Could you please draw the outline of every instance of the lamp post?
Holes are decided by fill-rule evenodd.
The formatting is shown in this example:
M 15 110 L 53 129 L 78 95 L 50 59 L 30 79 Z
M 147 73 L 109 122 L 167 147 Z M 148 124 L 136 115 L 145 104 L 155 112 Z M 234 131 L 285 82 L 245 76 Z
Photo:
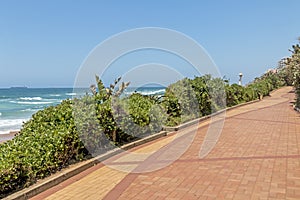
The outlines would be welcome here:
M 241 73 L 239 73 L 239 85 L 242 85 L 242 78 L 243 74 Z

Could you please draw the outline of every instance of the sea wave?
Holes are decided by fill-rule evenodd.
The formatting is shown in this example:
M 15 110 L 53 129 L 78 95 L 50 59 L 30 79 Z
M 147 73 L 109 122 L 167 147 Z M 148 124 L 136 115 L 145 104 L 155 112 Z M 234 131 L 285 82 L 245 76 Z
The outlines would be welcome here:
M 41 109 L 37 109 L 27 108 L 28 109 L 19 110 L 22 112 L 35 112 L 40 110 Z
M 127 91 L 124 93 L 130 95 L 136 92 L 141 94 L 144 95 L 150 95 L 163 94 L 165 93 L 165 89 L 160 89 L 156 90 L 145 90 L 139 91 L 141 90 L 131 91 Z
M 54 102 L 48 102 L 50 101 L 46 102 L 42 102 L 42 101 L 37 102 L 33 102 L 19 101 L 9 101 L 12 103 L 21 104 L 28 105 L 32 105 L 47 104 L 51 104 Z
M 144 91 L 139 92 L 144 95 L 150 95 L 161 94 L 165 92 L 165 89 L 158 89 L 160 90 L 156 90 Z
M 6 102 L 12 99 L 8 97 L 0 97 L 0 102 Z
M 30 101 L 35 100 L 36 101 L 40 101 L 43 99 L 40 97 L 21 97 L 18 99 L 23 100 Z
M 48 96 L 57 97 L 62 96 L 59 94 L 51 94 Z
M 15 130 L 16 128 L 20 128 L 23 122 L 27 121 L 29 119 L 2 119 L 4 120 L 0 120 L 0 130 L 2 131 L 6 131 Z
M 71 96 L 77 95 L 77 93 L 66 93 L 66 95 Z
M 144 95 L 161 95 L 165 93 L 165 89 L 159 89 L 157 90 L 141 90 L 129 91 L 125 91 L 124 94 L 126 95 L 130 95 L 136 93 L 138 93 Z

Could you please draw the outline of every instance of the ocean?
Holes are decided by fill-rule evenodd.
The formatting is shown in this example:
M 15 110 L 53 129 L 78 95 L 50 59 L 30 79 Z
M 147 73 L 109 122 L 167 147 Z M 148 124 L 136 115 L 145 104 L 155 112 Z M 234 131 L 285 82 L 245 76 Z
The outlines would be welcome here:
M 62 100 L 82 96 L 90 92 L 89 89 L 76 89 L 76 92 L 74 92 L 73 88 L 9 88 L 7 89 L 0 89 L 0 134 L 6 134 L 12 131 L 18 131 L 21 127 L 24 122 L 30 119 L 32 115 L 38 111 L 50 106 L 59 104 Z M 166 89 L 162 87 L 141 87 L 139 88 L 127 88 L 123 95 L 129 95 L 134 92 L 138 92 L 145 95 L 163 95 Z

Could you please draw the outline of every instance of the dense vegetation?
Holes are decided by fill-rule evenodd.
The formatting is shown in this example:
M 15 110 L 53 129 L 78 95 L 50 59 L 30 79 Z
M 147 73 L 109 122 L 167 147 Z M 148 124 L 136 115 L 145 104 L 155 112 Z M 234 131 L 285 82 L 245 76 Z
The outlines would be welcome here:
M 244 87 L 236 84 L 229 84 L 229 80 L 214 77 L 207 75 L 191 79 L 185 78 L 167 87 L 164 97 L 152 96 L 146 96 L 136 93 L 126 97 L 119 97 L 130 83 L 119 83 L 120 79 L 118 79 L 106 89 L 99 77 L 96 77 L 96 86 L 91 86 L 92 95 L 86 95 L 79 99 L 67 100 L 58 105 L 47 108 L 34 114 L 31 120 L 25 123 L 19 134 L 12 140 L 0 145 L 0 198 L 5 196 L 14 191 L 24 188 L 72 163 L 100 154 L 123 144 L 161 130 L 163 125 L 173 126 L 195 118 L 207 115 L 227 107 L 261 98 L 268 95 L 273 90 L 284 85 L 294 84 L 298 95 L 297 105 L 300 106 L 299 65 L 299 44 L 293 47 L 293 56 L 285 63 L 286 67 L 268 72 Z M 290 78 L 289 72 L 293 73 L 293 78 Z
M 36 113 L 31 120 L 24 124 L 21 133 L 12 140 L 0 145 L 0 198 L 11 192 L 22 188 L 28 186 L 33 183 L 38 179 L 43 178 L 68 165 L 76 161 L 82 160 L 84 157 L 84 148 L 76 133 L 76 129 L 72 115 L 72 102 L 69 100 L 65 100 L 59 105 L 54 107 L 50 107 Z
M 164 104 L 168 117 L 167 125 L 177 125 L 186 121 L 202 116 L 208 115 L 224 108 L 251 101 L 256 99 L 260 99 L 270 94 L 271 91 L 285 85 L 285 83 L 281 77 L 282 72 L 277 72 L 268 72 L 256 79 L 251 83 L 244 87 L 237 84 L 232 84 L 230 85 L 228 80 L 219 78 L 213 78 L 212 76 L 208 75 L 191 79 L 186 78 L 170 85 L 166 90 Z
M 105 152 L 119 145 L 158 131 L 162 129 L 163 116 L 160 107 L 156 106 L 157 99 L 152 97 L 145 96 L 138 94 L 134 94 L 121 100 L 120 95 L 129 83 L 122 83 L 118 89 L 114 89 L 120 79 L 116 80 L 109 88 L 105 88 L 97 76 L 97 89 L 94 85 L 92 88 L 93 95 L 87 95 L 79 99 L 67 100 L 56 106 L 49 107 L 34 114 L 30 120 L 24 124 L 20 132 L 15 138 L 0 145 L 0 198 L 34 183 L 39 179 L 43 178 L 71 164 Z
M 292 54 L 291 56 L 282 60 L 281 61 L 281 71 L 283 71 L 282 76 L 288 86 L 289 85 L 294 86 L 296 95 L 296 100 L 295 105 L 299 110 L 300 106 L 300 48 L 299 44 L 295 44 L 297 45 L 293 45 L 291 50 L 290 50 Z M 299 39 L 298 38 L 300 44 L 300 37 Z

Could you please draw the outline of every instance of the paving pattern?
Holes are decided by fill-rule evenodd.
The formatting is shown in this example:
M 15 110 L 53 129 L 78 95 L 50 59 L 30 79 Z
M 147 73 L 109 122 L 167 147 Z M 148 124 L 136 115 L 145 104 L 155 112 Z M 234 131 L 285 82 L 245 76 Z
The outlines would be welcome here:
M 210 124 L 210 120 L 205 121 L 172 134 L 166 137 L 132 149 L 130 154 L 126 153 L 114 157 L 104 163 L 91 169 L 83 175 L 79 175 L 63 183 L 40 194 L 32 199 L 121 199 L 221 199 L 300 199 L 300 114 L 294 111 L 291 103 L 295 97 L 290 86 L 277 90 L 268 97 L 259 102 L 234 109 L 227 112 L 222 132 L 216 145 L 206 157 L 200 159 L 199 152 Z M 179 149 L 184 149 L 187 143 L 191 143 L 182 153 Z M 176 160 L 172 152 L 179 155 Z

